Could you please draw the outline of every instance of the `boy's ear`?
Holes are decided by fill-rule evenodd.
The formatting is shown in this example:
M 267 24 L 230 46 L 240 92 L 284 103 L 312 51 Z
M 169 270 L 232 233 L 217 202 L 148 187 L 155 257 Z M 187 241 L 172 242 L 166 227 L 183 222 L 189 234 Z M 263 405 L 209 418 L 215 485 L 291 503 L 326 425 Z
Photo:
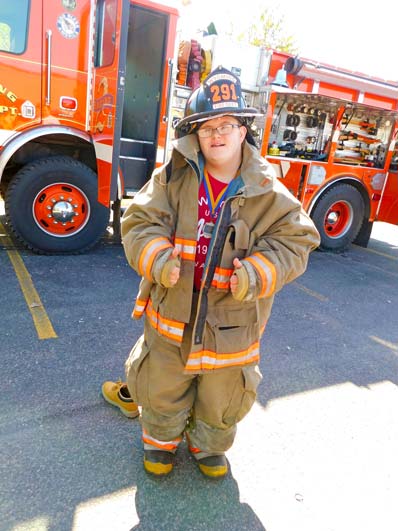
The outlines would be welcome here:
M 247 133 L 247 129 L 246 126 L 242 126 L 239 130 L 240 130 L 240 134 L 241 142 L 243 142 L 246 137 Z

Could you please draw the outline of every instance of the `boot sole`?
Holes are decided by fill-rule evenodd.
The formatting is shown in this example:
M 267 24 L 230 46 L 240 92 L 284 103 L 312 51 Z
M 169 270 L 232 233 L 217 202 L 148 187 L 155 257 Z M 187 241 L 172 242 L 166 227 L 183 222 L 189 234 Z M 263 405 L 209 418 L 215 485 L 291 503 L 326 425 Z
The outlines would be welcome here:
M 203 473 L 202 474 L 209 478 L 214 479 L 221 479 L 225 477 L 227 475 L 228 471 L 228 467 L 224 466 L 215 467 L 203 465 L 203 464 L 198 463 L 199 470 Z
M 154 463 L 150 461 L 148 461 L 144 459 L 144 463 L 143 461 L 145 471 L 151 475 L 160 477 L 162 476 L 166 476 L 170 474 L 173 468 L 173 464 Z

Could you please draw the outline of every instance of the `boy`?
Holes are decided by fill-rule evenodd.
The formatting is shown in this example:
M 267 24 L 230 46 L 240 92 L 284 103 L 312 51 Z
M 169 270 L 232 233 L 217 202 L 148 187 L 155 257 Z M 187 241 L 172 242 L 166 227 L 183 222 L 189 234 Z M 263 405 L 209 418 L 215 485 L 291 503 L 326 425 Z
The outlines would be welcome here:
M 133 348 L 126 363 L 127 386 L 133 400 L 141 406 L 144 449 L 144 467 L 147 472 L 160 476 L 172 472 L 174 454 L 184 435 L 202 473 L 211 478 L 224 477 L 228 470 L 225 453 L 233 443 L 237 424 L 253 406 L 261 376 L 258 367 L 261 337 L 270 314 L 275 292 L 305 271 L 309 253 L 319 245 L 318 232 L 300 204 L 274 176 L 270 164 L 258 154 L 249 128 L 258 111 L 245 105 L 238 77 L 219 66 L 188 99 L 184 117 L 176 127 L 179 138 L 175 141 L 170 163 L 154 172 L 152 178 L 137 195 L 123 216 L 121 237 L 129 264 L 143 277 L 132 317 L 138 318 L 145 314 L 144 333 Z

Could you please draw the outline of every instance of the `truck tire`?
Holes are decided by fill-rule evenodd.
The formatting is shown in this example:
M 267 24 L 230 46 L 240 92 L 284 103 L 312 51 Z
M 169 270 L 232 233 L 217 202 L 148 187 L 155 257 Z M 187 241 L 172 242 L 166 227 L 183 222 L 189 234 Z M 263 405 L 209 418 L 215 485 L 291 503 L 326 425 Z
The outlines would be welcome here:
M 338 252 L 342 252 L 350 246 L 357 236 L 363 223 L 365 208 L 364 201 L 361 194 L 354 186 L 347 184 L 339 184 L 332 187 L 321 196 L 312 213 L 312 218 L 320 234 L 321 238 L 320 250 Z
M 360 230 L 353 243 L 359 246 L 365 247 L 365 249 L 368 245 L 370 238 L 373 226 L 373 222 L 371 222 L 365 217 L 363 223 Z
M 7 220 L 15 236 L 29 249 L 40 254 L 76 254 L 84 252 L 96 244 L 105 231 L 109 220 L 110 210 L 97 201 L 98 186 L 96 174 L 89 167 L 71 157 L 57 156 L 36 161 L 25 166 L 14 176 L 7 190 L 5 205 Z

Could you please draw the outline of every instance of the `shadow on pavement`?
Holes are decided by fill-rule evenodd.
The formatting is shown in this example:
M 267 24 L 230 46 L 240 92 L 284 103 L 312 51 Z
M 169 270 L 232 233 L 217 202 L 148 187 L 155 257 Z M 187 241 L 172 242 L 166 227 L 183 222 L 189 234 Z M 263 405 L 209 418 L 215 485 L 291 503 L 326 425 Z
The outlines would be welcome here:
M 398 386 L 398 329 L 396 325 L 396 310 L 398 306 L 398 262 L 369 252 L 361 248 L 354 248 L 345 254 L 317 253 L 311 254 L 309 269 L 297 281 L 286 286 L 276 296 L 272 314 L 262 339 L 260 368 L 264 376 L 259 388 L 258 401 L 264 406 L 272 399 L 349 382 L 362 387 L 367 387 L 377 382 L 388 380 Z
M 188 451 L 184 443 L 178 450 L 176 465 L 170 477 L 164 478 L 153 478 L 147 475 L 142 468 L 138 473 L 137 479 L 136 508 L 140 522 L 130 530 L 133 531 L 169 530 L 184 531 L 218 531 L 222 530 L 251 531 L 267 531 L 255 513 L 248 504 L 240 502 L 238 485 L 230 471 L 227 477 L 221 480 L 211 480 L 204 477 L 197 468 L 193 458 L 187 455 Z

